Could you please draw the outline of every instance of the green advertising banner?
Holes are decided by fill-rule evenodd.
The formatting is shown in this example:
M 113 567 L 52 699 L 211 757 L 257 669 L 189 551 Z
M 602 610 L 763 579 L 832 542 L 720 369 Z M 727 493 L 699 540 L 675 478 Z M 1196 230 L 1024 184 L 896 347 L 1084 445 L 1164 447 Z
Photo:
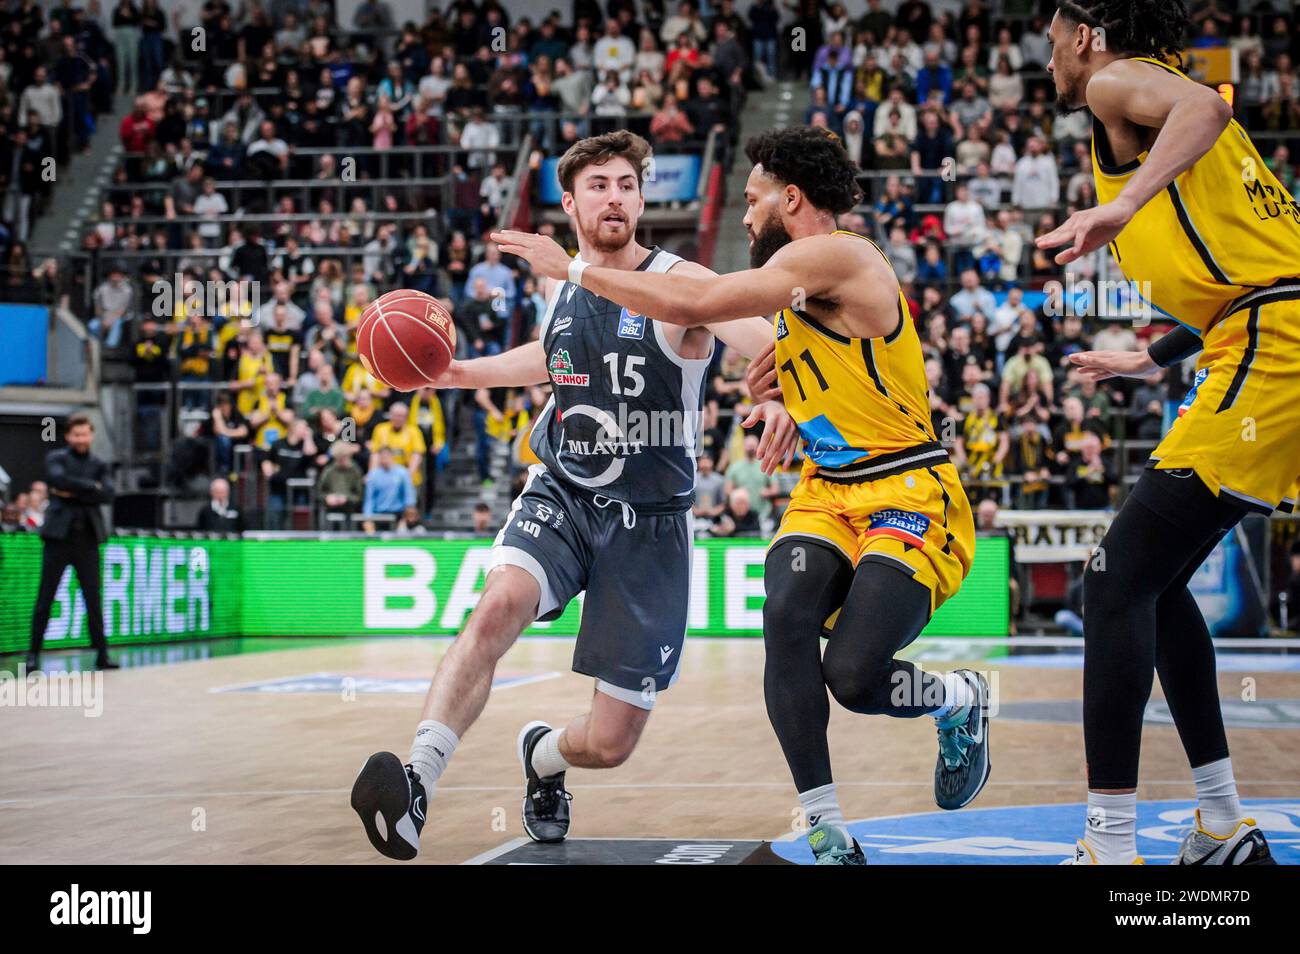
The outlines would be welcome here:
M 105 612 L 110 641 L 141 642 L 224 636 L 327 636 L 457 634 L 476 604 L 491 560 L 491 540 L 434 540 L 418 538 L 246 538 L 242 540 L 192 540 L 114 537 L 103 548 Z M 695 546 L 689 609 L 689 632 L 694 635 L 761 636 L 765 540 L 704 540 Z M 1009 548 L 1005 536 L 978 537 L 974 566 L 960 592 L 940 608 L 924 633 L 931 636 L 1004 636 L 1008 629 Z M 39 574 L 41 542 L 32 535 L 0 534 L 0 651 L 25 650 Z M 51 647 L 86 645 L 85 610 L 70 572 L 61 583 L 46 643 Z M 581 612 L 580 598 L 556 621 L 531 626 L 529 633 L 568 635 L 577 633 Z
M 110 643 L 150 643 L 210 637 L 240 635 L 243 540 L 170 539 L 153 537 L 113 537 L 101 547 L 101 558 L 105 630 Z M 25 651 L 29 646 L 31 620 L 39 586 L 42 552 L 41 538 L 31 533 L 0 533 L 0 652 Z M 68 567 L 59 583 L 45 637 L 47 649 L 89 645 L 85 606 L 73 570 Z

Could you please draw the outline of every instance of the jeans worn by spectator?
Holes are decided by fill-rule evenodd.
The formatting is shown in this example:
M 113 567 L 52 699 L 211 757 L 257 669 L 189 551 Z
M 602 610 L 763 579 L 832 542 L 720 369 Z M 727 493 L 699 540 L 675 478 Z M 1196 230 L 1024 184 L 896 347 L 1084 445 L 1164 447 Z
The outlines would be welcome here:
M 776 38 L 765 40 L 756 38 L 753 42 L 753 55 L 754 61 L 763 63 L 770 77 L 774 80 L 778 75 L 778 47 Z
M 266 530 L 283 530 L 287 509 L 287 496 L 285 492 L 269 490 L 267 499 L 266 518 Z
M 224 474 L 232 472 L 234 468 L 233 454 L 235 444 L 234 439 L 228 436 L 219 434 L 214 436 L 214 445 L 217 473 Z
M 490 445 L 491 439 L 487 431 L 488 412 L 482 408 L 476 407 L 473 415 L 476 443 L 477 464 L 480 480 L 486 480 L 491 478 L 490 465 Z
M 132 80 L 138 80 L 140 76 L 139 60 L 140 55 L 141 32 L 138 26 L 120 26 L 112 28 L 112 40 L 115 58 L 117 91 L 128 94 L 131 90 Z
M 140 45 L 140 79 L 138 90 L 152 90 L 156 85 L 164 67 L 164 49 L 163 38 L 160 33 L 150 31 L 143 34 Z

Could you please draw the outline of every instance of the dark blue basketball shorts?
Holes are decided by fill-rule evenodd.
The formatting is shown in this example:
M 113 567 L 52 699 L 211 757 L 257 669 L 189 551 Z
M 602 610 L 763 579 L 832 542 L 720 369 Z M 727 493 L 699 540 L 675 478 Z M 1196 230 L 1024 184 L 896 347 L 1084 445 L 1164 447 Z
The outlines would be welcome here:
M 692 531 L 689 504 L 634 508 L 556 477 L 543 465 L 532 466 L 525 487 L 496 538 L 491 566 L 512 565 L 528 571 L 537 581 L 541 591 L 537 615 L 539 622 L 557 618 L 573 598 L 584 592 L 582 617 L 573 659 L 573 670 L 596 678 L 599 691 L 646 710 L 653 706 L 656 695 L 677 679 L 687 623 L 692 553 Z

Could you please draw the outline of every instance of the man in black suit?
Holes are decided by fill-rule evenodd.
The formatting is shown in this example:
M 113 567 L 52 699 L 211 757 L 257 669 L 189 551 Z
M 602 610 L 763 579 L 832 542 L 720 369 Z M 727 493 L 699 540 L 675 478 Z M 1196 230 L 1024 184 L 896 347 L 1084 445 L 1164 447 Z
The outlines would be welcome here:
M 231 506 L 229 482 L 223 478 L 217 477 L 210 482 L 210 503 L 199 512 L 196 523 L 196 529 L 207 532 L 240 533 L 244 529 L 242 516 L 238 510 Z
M 65 430 L 66 447 L 49 453 L 46 458 L 46 478 L 50 488 L 50 501 L 40 533 L 44 543 L 40 588 L 33 616 L 31 642 L 27 663 L 28 672 L 40 668 L 39 657 L 55 594 L 66 567 L 71 565 L 76 572 L 85 604 L 91 641 L 97 651 L 96 669 L 120 668 L 109 658 L 105 636 L 101 597 L 101 575 L 98 546 L 106 540 L 107 534 L 100 505 L 112 502 L 115 493 L 108 463 L 89 454 L 94 435 L 93 425 L 86 415 L 77 412 L 68 419 Z

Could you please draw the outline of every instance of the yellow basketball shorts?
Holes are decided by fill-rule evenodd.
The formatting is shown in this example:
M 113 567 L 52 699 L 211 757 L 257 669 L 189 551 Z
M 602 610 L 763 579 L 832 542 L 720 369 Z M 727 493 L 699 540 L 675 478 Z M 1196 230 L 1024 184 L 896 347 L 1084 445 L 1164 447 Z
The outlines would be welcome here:
M 1260 512 L 1293 508 L 1300 474 L 1300 282 L 1290 282 L 1244 295 L 1223 318 L 1207 332 L 1192 387 L 1179 410 L 1179 417 L 1152 455 L 1152 465 L 1159 469 L 1191 469 L 1217 495 L 1225 494 Z
M 942 445 L 933 443 L 935 464 L 885 472 L 884 476 L 852 482 L 813 471 L 804 474 L 793 491 L 779 529 L 770 546 L 792 538 L 809 538 L 836 548 L 855 568 L 865 561 L 878 561 L 901 568 L 931 591 L 931 613 L 956 592 L 971 567 L 975 544 L 975 531 L 971 507 L 954 465 L 947 461 Z

